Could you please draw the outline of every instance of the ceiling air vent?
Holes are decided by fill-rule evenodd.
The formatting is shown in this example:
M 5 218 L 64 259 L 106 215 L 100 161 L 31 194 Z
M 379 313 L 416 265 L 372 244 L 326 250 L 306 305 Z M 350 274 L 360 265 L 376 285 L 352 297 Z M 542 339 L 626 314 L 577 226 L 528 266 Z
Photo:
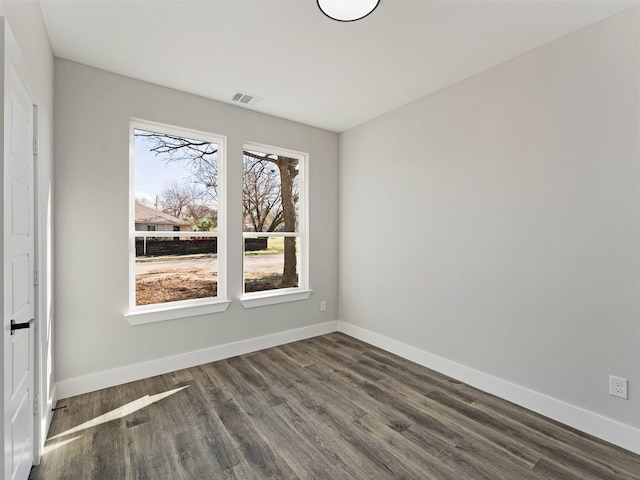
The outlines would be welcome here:
M 257 104 L 262 98 L 257 96 L 238 91 L 237 90 L 232 99 L 232 101 L 246 106 L 253 106 Z

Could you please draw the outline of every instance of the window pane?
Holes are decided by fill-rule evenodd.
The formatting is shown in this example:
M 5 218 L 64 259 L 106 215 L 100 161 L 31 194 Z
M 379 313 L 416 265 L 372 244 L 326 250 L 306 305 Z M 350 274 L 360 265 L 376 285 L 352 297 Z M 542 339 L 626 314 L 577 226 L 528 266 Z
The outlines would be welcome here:
M 135 223 L 134 227 L 136 231 L 217 231 L 218 192 L 218 145 L 215 143 L 139 129 L 134 129 L 135 179 Z
M 298 257 L 299 247 L 298 237 L 264 237 L 262 238 L 245 238 L 244 265 L 244 277 L 245 293 L 264 291 L 285 288 L 298 287 L 299 261 Z
M 135 232 L 154 232 L 154 236 L 140 237 L 135 238 L 135 306 L 217 297 L 218 287 L 217 239 L 196 232 L 217 232 L 218 194 L 219 146 L 217 142 L 207 141 L 190 136 L 183 136 L 144 129 L 133 129 L 135 216 L 132 227 Z M 183 232 L 194 233 L 187 236 Z
M 245 149 L 243 156 L 243 231 L 250 232 L 299 232 L 299 159 L 273 154 Z
M 217 238 L 190 240 L 175 240 L 171 238 L 147 238 L 137 237 L 135 241 L 136 256 L 135 260 L 136 306 L 186 300 L 217 297 L 218 264 L 217 259 Z

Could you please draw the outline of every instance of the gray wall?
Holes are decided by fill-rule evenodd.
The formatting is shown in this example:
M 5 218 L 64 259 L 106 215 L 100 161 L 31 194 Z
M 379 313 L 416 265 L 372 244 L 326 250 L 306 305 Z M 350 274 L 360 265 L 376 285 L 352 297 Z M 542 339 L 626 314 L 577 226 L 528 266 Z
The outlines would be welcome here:
M 636 8 L 582 30 L 340 135 L 340 319 L 355 325 L 629 425 L 638 426 L 640 367 L 640 181 L 640 10 Z M 608 395 L 608 374 L 630 379 L 628 402 Z
M 61 381 L 83 375 L 337 319 L 337 240 L 338 138 L 336 134 L 106 72 L 57 58 L 55 69 L 56 243 L 56 301 L 57 335 L 56 380 Z M 131 117 L 166 123 L 226 135 L 228 152 L 228 245 L 242 246 L 241 201 L 242 147 L 246 140 L 310 153 L 310 284 L 314 292 L 309 300 L 246 310 L 235 300 L 226 313 L 135 326 L 131 326 L 122 315 L 128 307 L 128 225 L 129 121 Z M 229 251 L 228 273 L 230 299 L 237 299 L 242 290 L 241 250 L 237 248 Z M 91 237 L 93 247 L 104 254 L 93 255 L 86 237 Z M 327 300 L 327 312 L 319 312 L 320 300 Z

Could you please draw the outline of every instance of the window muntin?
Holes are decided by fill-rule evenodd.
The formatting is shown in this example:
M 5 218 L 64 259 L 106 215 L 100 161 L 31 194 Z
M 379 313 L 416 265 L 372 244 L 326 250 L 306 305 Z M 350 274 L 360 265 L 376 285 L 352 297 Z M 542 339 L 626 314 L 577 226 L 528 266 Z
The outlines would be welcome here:
M 131 149 L 130 292 L 130 311 L 197 305 L 226 299 L 225 270 L 224 205 L 224 179 L 223 172 L 226 138 L 208 133 L 144 121 L 131 121 Z
M 305 180 L 306 154 L 264 145 L 245 144 L 243 154 L 243 230 L 244 244 L 243 267 L 243 286 L 245 297 L 278 291 L 287 292 L 308 289 L 308 264 L 306 203 Z

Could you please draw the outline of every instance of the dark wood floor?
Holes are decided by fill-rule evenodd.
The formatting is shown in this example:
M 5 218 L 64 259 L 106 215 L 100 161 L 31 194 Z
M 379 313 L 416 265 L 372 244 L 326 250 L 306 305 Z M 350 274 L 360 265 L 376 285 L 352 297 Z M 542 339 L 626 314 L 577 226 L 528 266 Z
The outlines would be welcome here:
M 32 470 L 30 480 L 83 479 L 123 480 L 128 479 L 174 480 L 179 479 L 402 479 L 477 480 L 578 479 L 583 480 L 640 479 L 640 457 L 544 418 L 533 413 L 353 339 L 336 333 L 184 370 L 59 401 L 54 417 L 42 463 Z

